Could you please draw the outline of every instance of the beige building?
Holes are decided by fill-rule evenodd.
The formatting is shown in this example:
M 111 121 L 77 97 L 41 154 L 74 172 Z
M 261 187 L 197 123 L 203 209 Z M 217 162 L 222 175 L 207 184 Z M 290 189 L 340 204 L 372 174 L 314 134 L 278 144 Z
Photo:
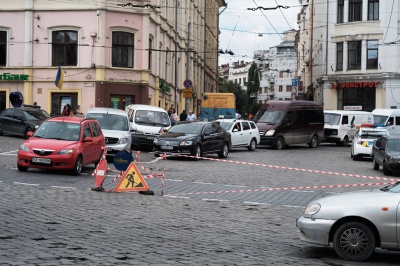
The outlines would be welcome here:
M 68 103 L 75 107 L 79 104 L 84 113 L 91 107 L 111 107 L 121 109 L 132 103 L 149 104 L 165 108 L 175 107 L 179 113 L 183 109 L 198 109 L 196 97 L 202 93 L 216 91 L 218 79 L 218 26 L 219 8 L 226 5 L 225 0 L 187 0 L 158 0 L 122 2 L 105 0 L 91 1 L 53 1 L 51 5 L 45 0 L 8 1 L 0 0 L 1 8 L 0 15 L 0 111 L 10 106 L 9 95 L 14 92 L 22 93 L 24 105 L 36 102 L 49 113 L 58 114 L 64 105 Z M 64 82 L 61 89 L 54 84 L 59 65 L 64 71 Z M 183 94 L 184 80 L 190 80 L 189 93 Z

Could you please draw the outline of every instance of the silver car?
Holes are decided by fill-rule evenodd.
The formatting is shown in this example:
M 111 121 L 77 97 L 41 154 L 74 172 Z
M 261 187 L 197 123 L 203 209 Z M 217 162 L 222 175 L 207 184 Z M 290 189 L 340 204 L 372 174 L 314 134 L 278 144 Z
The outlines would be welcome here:
M 327 197 L 312 201 L 307 207 L 303 215 L 297 219 L 296 224 L 301 233 L 301 240 L 306 242 L 328 246 L 332 243 L 335 251 L 338 256 L 345 260 L 362 261 L 367 260 L 373 253 L 376 247 L 389 250 L 400 250 L 400 240 L 398 237 L 400 234 L 400 181 L 394 184 L 380 189 L 373 189 L 369 190 L 345 193 Z

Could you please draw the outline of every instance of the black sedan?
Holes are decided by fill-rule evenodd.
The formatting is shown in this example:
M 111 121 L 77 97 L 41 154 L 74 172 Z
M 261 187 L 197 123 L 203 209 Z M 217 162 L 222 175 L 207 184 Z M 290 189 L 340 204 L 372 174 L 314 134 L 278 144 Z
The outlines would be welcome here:
M 9 108 L 4 110 L 0 115 L 0 135 L 7 134 L 15 135 L 20 136 L 27 138 L 27 133 L 35 131 L 37 127 L 47 119 L 51 117 L 47 112 L 43 110 L 38 108 L 28 107 L 19 107 L 17 108 Z
M 376 141 L 372 148 L 373 170 L 378 170 L 381 164 L 383 168 L 383 173 L 386 175 L 391 175 L 393 171 L 400 171 L 400 136 L 383 136 Z
M 156 158 L 161 154 L 182 154 L 200 157 L 207 154 L 217 153 L 220 158 L 225 158 L 228 156 L 229 148 L 231 144 L 231 135 L 222 128 L 219 124 L 219 122 L 192 122 L 188 123 L 183 123 L 175 125 L 155 139 L 153 144 L 153 148 Z

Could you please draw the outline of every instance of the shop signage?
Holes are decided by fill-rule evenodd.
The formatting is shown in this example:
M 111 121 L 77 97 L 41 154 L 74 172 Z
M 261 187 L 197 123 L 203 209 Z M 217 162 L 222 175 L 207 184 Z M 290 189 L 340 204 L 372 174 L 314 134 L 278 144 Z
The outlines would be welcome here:
M 6 73 L 2 73 L 4 74 L 0 74 L 0 80 L 28 80 L 28 76 L 30 75 L 18 74 L 14 74 Z
M 361 88 L 368 87 L 373 88 L 375 87 L 376 89 L 378 82 L 376 81 L 367 81 L 369 82 L 363 81 L 359 81 L 355 82 L 343 82 L 339 84 L 341 88 Z

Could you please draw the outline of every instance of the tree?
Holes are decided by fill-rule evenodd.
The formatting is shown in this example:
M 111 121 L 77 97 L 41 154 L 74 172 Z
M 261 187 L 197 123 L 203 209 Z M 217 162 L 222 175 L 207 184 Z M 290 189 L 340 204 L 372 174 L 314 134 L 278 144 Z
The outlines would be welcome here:
M 248 113 L 253 113 L 253 115 L 259 110 L 260 104 L 258 104 L 256 98 L 251 98 L 250 95 L 253 94 L 257 95 L 258 91 L 260 87 L 260 80 L 259 75 L 260 71 L 257 67 L 257 63 L 253 62 L 249 69 L 248 74 L 247 95 L 248 103 L 246 108 Z
M 238 113 L 242 114 L 246 112 L 247 112 L 247 102 L 248 98 L 245 90 L 242 89 L 239 85 L 234 83 L 231 81 L 226 81 L 222 79 L 220 79 L 220 85 L 218 91 L 219 92 L 224 93 L 232 93 L 235 95 L 236 101 L 236 109 Z

